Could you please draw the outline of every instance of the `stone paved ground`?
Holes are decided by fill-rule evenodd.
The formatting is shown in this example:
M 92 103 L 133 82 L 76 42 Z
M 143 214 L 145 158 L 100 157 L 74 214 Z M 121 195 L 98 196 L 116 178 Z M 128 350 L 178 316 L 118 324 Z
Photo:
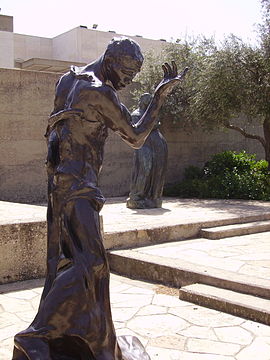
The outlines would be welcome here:
M 142 340 L 153 360 L 270 360 L 270 327 L 230 315 L 191 304 L 178 299 L 176 290 L 170 295 L 168 289 L 160 286 L 112 275 L 111 288 L 112 311 L 116 329 L 118 334 L 135 334 Z M 103 210 L 105 232 L 144 228 L 150 226 L 171 225 L 181 223 L 186 224 L 192 221 L 206 221 L 269 213 L 270 203 L 238 201 L 202 200 L 166 200 L 162 209 L 146 210 L 139 211 L 126 209 L 121 198 L 118 202 L 114 200 L 108 201 Z M 231 270 L 247 275 L 251 274 L 264 279 L 269 279 L 269 233 L 246 236 L 245 242 L 233 243 L 236 239 L 212 240 L 189 240 L 180 243 L 181 251 L 176 250 L 173 244 L 160 245 L 159 252 L 173 258 L 183 259 L 202 265 L 211 258 L 211 264 L 223 269 L 229 265 Z M 28 326 L 36 313 L 42 288 L 42 280 L 32 280 L 24 282 L 9 284 L 0 286 L 0 360 L 11 360 L 13 335 Z M 46 207 L 29 206 L 26 210 L 23 204 L 8 204 L 0 202 L 0 215 L 3 223 L 14 223 L 14 216 L 19 222 L 28 221 L 45 221 Z M 154 248 L 145 248 L 135 251 L 154 251 Z
M 240 274 L 265 279 L 265 284 L 270 287 L 270 232 L 264 232 L 250 235 L 232 237 L 216 240 L 210 240 L 201 238 L 181 241 L 137 248 L 132 249 L 132 251 L 164 258 L 181 261 L 181 260 L 211 268 L 215 268 Z M 211 275 L 211 270 L 208 271 Z
M 162 208 L 152 209 L 128 209 L 125 205 L 125 198 L 108 198 L 101 212 L 103 216 L 104 228 L 104 232 L 123 231 L 160 226 L 166 226 L 178 224 L 202 223 L 212 221 L 218 222 L 219 220 L 239 218 L 242 219 L 249 216 L 260 216 L 264 214 L 270 215 L 270 202 L 241 200 L 199 199 L 186 199 L 164 198 Z M 0 205 L 0 215 L 1 213 L 1 203 Z
M 104 226 L 105 232 L 122 231 L 152 227 L 179 224 L 188 224 L 192 222 L 197 222 L 214 221 L 260 215 L 270 213 L 270 202 L 240 200 L 198 199 L 186 199 L 164 198 L 162 208 L 152 209 L 130 209 L 126 208 L 126 198 L 122 197 L 116 198 L 108 198 L 101 212 L 103 216 Z M 41 206 L 0 201 L 0 224 L 10 224 L 25 222 L 46 221 L 46 205 Z
M 133 334 L 139 337 L 153 360 L 270 360 L 270 327 L 220 312 L 195 305 L 179 300 L 177 296 L 178 291 L 160 286 L 139 281 L 132 280 L 112 274 L 111 279 L 111 300 L 114 323 L 118 335 L 127 334 Z M 36 313 L 42 288 L 43 280 L 32 280 L 0 286 L 0 360 L 7 360 L 11 359 L 14 333 L 26 328 Z

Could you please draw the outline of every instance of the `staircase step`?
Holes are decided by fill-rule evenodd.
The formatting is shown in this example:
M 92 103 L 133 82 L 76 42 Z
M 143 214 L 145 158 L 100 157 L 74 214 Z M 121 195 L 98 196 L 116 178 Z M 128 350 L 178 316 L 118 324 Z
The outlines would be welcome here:
M 270 220 L 266 221 L 258 221 L 246 223 L 230 225 L 214 227 L 210 228 L 204 228 L 200 230 L 200 236 L 209 239 L 214 239 L 212 240 L 228 237 L 244 235 L 268 231 L 270 230 Z
M 198 264 L 182 260 L 141 253 L 129 249 L 124 250 L 112 250 L 108 252 L 108 257 L 111 271 L 125 276 L 146 281 L 155 282 L 180 288 L 195 283 L 201 283 L 213 286 L 220 287 L 231 290 L 265 298 L 270 298 L 270 291 L 269 280 L 246 274 L 241 274 L 226 270 Z
M 182 300 L 188 301 L 199 305 L 214 309 L 247 319 L 265 324 L 270 326 L 270 300 L 251 295 L 245 294 L 230 290 L 220 288 L 203 284 L 196 283 L 194 284 L 182 287 L 179 291 L 179 298 Z

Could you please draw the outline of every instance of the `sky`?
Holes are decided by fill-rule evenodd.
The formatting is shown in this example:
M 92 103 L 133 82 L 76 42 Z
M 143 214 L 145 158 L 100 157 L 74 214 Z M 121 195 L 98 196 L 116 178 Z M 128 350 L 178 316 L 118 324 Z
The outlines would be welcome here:
M 97 30 L 106 31 L 114 31 L 119 34 L 128 35 L 140 35 L 146 38 L 174 40 L 197 35 L 214 36 L 217 41 L 221 41 L 224 37 L 232 33 L 248 42 L 255 43 L 258 38 L 255 25 L 261 22 L 261 0 L 135 0 L 77 0 L 64 0 L 0 0 L 0 14 L 14 16 L 14 32 L 18 33 L 51 38 L 78 26 L 82 25 L 92 28 L 93 24 L 98 24 Z

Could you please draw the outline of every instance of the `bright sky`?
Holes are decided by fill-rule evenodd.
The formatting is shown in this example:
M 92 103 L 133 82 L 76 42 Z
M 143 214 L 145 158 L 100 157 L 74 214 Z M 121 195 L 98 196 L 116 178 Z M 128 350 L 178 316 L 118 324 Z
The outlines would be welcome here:
M 98 30 L 106 31 L 113 30 L 120 34 L 129 35 L 141 35 L 146 38 L 158 39 L 162 38 L 167 40 L 202 34 L 209 36 L 214 35 L 217 40 L 221 40 L 226 35 L 233 33 L 244 40 L 255 42 L 256 36 L 256 26 L 261 20 L 261 0 L 135 0 L 41 0 L 0 0 L 1 14 L 14 16 L 14 32 L 45 37 L 53 37 L 80 25 L 84 25 L 91 29 L 93 24 L 98 24 Z

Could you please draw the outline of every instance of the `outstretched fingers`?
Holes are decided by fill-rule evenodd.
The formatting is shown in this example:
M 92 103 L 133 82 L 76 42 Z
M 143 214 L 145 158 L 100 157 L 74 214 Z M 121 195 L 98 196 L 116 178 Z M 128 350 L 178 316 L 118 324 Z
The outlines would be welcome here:
M 179 80 L 183 79 L 188 71 L 189 69 L 187 66 L 178 76 Z
M 164 78 L 168 77 L 169 75 L 170 77 L 171 68 L 170 66 L 167 62 L 162 65 L 162 66 L 164 74 Z
M 164 72 L 164 76 L 165 78 L 169 77 L 172 78 L 177 77 L 177 67 L 175 62 L 173 61 L 172 60 L 172 65 L 168 64 L 170 63 L 165 62 L 162 66 Z
M 172 61 L 172 76 L 175 77 L 177 76 L 177 66 L 175 62 L 176 61 Z

